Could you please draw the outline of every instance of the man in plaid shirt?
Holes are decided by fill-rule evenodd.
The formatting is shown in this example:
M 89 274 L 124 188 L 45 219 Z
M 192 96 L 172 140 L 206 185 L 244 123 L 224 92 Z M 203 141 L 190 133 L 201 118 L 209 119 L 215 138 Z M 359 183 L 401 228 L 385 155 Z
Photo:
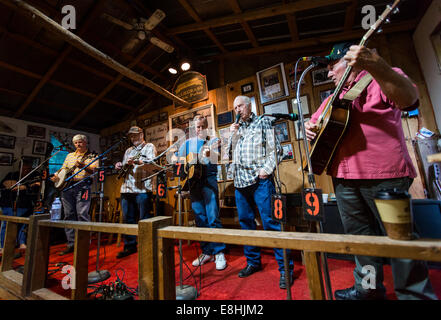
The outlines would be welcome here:
M 278 140 L 274 138 L 274 133 L 270 119 L 266 117 L 257 117 L 251 110 L 251 102 L 248 96 L 237 96 L 234 101 L 234 107 L 236 114 L 240 115 L 240 121 L 229 126 L 231 134 L 228 146 L 233 160 L 232 164 L 233 168 L 236 204 L 241 228 L 247 230 L 256 230 L 255 214 L 255 207 L 259 211 L 263 226 L 265 230 L 281 231 L 281 227 L 279 223 L 273 220 L 271 216 L 271 195 L 275 193 L 273 174 L 276 165 L 275 160 L 274 149 L 275 145 L 280 156 L 282 149 Z M 247 266 L 239 272 L 239 277 L 247 277 L 261 269 L 261 262 L 260 247 L 244 246 L 244 253 L 247 259 Z M 275 247 L 274 252 L 279 266 L 280 278 L 279 285 L 281 289 L 286 289 L 284 270 L 283 250 Z M 290 279 L 292 283 L 293 264 L 292 259 L 288 258 L 289 262 Z M 290 256 L 289 250 L 286 255 Z
M 152 217 L 150 213 L 151 209 L 151 199 L 153 188 L 151 179 L 143 180 L 152 174 L 148 165 L 144 164 L 144 161 L 152 160 L 156 155 L 156 150 L 154 144 L 145 142 L 143 130 L 140 127 L 134 126 L 128 130 L 128 135 L 133 145 L 127 149 L 124 155 L 123 161 L 115 164 L 115 168 L 119 170 L 126 164 L 131 166 L 120 189 L 121 195 L 121 206 L 123 213 L 124 223 L 133 224 L 137 223 L 137 217 L 139 214 L 139 220 L 146 219 Z M 136 236 L 124 235 L 124 249 L 116 255 L 118 259 L 122 258 L 137 252 L 137 245 Z

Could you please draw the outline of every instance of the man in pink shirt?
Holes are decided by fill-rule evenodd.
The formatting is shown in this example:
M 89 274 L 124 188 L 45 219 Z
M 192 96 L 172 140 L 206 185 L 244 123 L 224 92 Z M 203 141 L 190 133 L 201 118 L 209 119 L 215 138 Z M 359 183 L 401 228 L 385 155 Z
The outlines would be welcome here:
M 331 54 L 326 57 L 328 61 L 328 76 L 337 85 L 342 78 L 347 66 L 353 66 L 352 70 L 340 95 L 340 99 L 361 79 L 369 72 L 373 79 L 357 98 L 350 103 L 350 121 L 345 133 L 335 152 L 332 160 L 327 169 L 327 173 L 332 176 L 339 210 L 344 228 L 346 233 L 361 235 L 386 235 L 374 201 L 375 193 L 382 189 L 399 189 L 407 192 L 416 174 L 406 147 L 401 121 L 401 111 L 415 109 L 419 104 L 417 88 L 399 68 L 392 68 L 373 50 L 348 43 L 335 44 Z M 383 258 L 364 256 L 355 256 L 356 266 L 354 270 L 355 283 L 353 287 L 335 292 L 336 300 L 360 300 L 385 299 L 385 289 L 383 285 Z M 427 267 L 424 262 L 405 259 L 391 259 L 395 291 L 398 299 L 437 299 L 430 284 Z M 326 99 L 305 125 L 307 139 L 311 141 L 316 137 L 317 131 L 316 123 L 326 104 Z M 364 267 L 375 267 L 375 283 L 369 283 L 368 288 L 362 279 L 367 276 Z

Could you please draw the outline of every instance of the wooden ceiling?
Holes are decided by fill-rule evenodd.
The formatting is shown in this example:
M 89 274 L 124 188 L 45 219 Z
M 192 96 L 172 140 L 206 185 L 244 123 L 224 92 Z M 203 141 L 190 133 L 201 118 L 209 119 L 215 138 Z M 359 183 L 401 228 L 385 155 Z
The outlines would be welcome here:
M 176 77 L 168 73 L 168 67 L 183 57 L 190 58 L 194 69 L 205 74 L 213 67 L 230 60 L 240 63 L 247 63 L 250 59 L 285 52 L 301 55 L 309 55 L 329 49 L 333 42 L 360 38 L 364 32 L 360 25 L 362 18 L 361 8 L 366 4 L 374 5 L 378 16 L 389 2 L 380 0 L 196 0 L 26 0 L 26 2 L 60 24 L 63 18 L 62 6 L 73 5 L 76 10 L 76 29 L 73 33 L 115 61 L 171 92 Z M 70 44 L 59 34 L 12 5 L 15 0 L 0 0 L 0 115 L 93 132 L 98 132 L 102 129 L 149 111 L 171 104 L 171 100 L 151 89 L 121 75 L 116 71 Z M 176 51 L 168 53 L 146 40 L 141 42 L 129 52 L 124 53 L 122 48 L 133 37 L 133 33 L 101 17 L 105 13 L 126 22 L 136 18 L 149 18 L 156 9 L 164 10 L 166 17 L 152 31 L 152 35 L 173 46 Z M 400 4 L 400 13 L 394 16 L 391 23 L 384 27 L 384 32 L 412 31 L 431 1 L 405 0 Z

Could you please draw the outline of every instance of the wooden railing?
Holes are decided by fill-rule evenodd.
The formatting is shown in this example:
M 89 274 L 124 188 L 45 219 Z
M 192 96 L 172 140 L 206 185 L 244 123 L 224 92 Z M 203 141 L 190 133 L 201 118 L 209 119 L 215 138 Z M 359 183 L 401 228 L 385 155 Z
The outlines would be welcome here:
M 287 232 L 241 230 L 233 229 L 215 229 L 172 226 L 172 217 L 156 217 L 139 221 L 138 225 L 86 222 L 50 221 L 48 215 L 38 215 L 27 218 L 0 216 L 0 220 L 8 221 L 4 253 L 13 256 L 18 223 L 29 223 L 28 246 L 25 258 L 24 273 L 21 280 L 18 273 L 12 270 L 12 259 L 4 255 L 0 275 L 0 285 L 13 292 L 19 292 L 22 299 L 66 299 L 52 292 L 45 287 L 48 268 L 50 228 L 71 228 L 75 230 L 74 269 L 75 267 L 75 289 L 72 289 L 71 299 L 87 299 L 88 263 L 90 232 L 100 232 L 133 235 L 138 236 L 138 294 L 140 300 L 176 299 L 174 239 L 191 240 L 241 245 L 249 245 L 274 248 L 283 248 L 303 251 L 311 299 L 326 299 L 324 291 L 320 263 L 320 252 L 364 255 L 397 258 L 408 258 L 418 260 L 441 261 L 441 240 L 426 239 L 407 241 L 392 240 L 386 237 Z

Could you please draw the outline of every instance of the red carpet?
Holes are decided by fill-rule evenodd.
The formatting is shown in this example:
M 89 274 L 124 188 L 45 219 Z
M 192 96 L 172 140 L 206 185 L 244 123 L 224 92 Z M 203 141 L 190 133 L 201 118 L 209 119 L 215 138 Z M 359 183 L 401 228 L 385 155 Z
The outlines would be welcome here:
M 210 262 L 200 268 L 193 267 L 191 263 L 200 253 L 199 245 L 193 241 L 189 247 L 188 242 L 183 241 L 183 256 L 184 260 L 183 269 L 183 283 L 197 288 L 199 295 L 198 300 L 287 300 L 287 291 L 279 289 L 279 275 L 276 262 L 271 249 L 262 249 L 262 264 L 263 270 L 254 274 L 247 278 L 239 278 L 237 274 L 247 264 L 241 246 L 230 246 L 229 251 L 226 255 L 228 265 L 226 269 L 221 271 L 216 271 L 214 262 Z M 138 274 L 138 258 L 136 254 L 120 259 L 116 259 L 116 255 L 122 248 L 123 244 L 118 248 L 115 243 L 111 245 L 105 245 L 103 240 L 100 252 L 100 270 L 108 270 L 112 276 L 106 281 L 93 285 L 108 284 L 115 281 L 118 277 L 129 287 L 136 290 Z M 73 253 L 63 256 L 58 256 L 57 253 L 65 248 L 65 245 L 57 245 L 50 248 L 49 273 L 53 272 L 48 281 L 48 288 L 59 294 L 70 298 L 70 290 L 62 289 L 61 280 L 67 275 L 61 273 L 61 266 L 55 265 L 61 262 L 69 264 L 73 264 Z M 353 286 L 353 262 L 334 259 L 328 259 L 332 290 L 341 289 Z M 295 261 L 295 280 L 291 290 L 292 300 L 310 300 L 305 268 L 300 261 Z M 393 281 L 390 266 L 386 265 L 384 269 L 385 279 L 384 283 L 387 289 L 387 298 L 392 300 L 397 299 L 393 290 Z M 441 298 L 441 269 L 430 269 L 430 278 L 437 296 Z M 96 241 L 92 242 L 89 259 L 89 272 L 96 270 Z M 178 244 L 175 249 L 176 285 L 180 285 Z M 15 260 L 14 268 L 24 264 L 24 257 Z M 92 292 L 95 288 L 90 288 L 88 292 Z

